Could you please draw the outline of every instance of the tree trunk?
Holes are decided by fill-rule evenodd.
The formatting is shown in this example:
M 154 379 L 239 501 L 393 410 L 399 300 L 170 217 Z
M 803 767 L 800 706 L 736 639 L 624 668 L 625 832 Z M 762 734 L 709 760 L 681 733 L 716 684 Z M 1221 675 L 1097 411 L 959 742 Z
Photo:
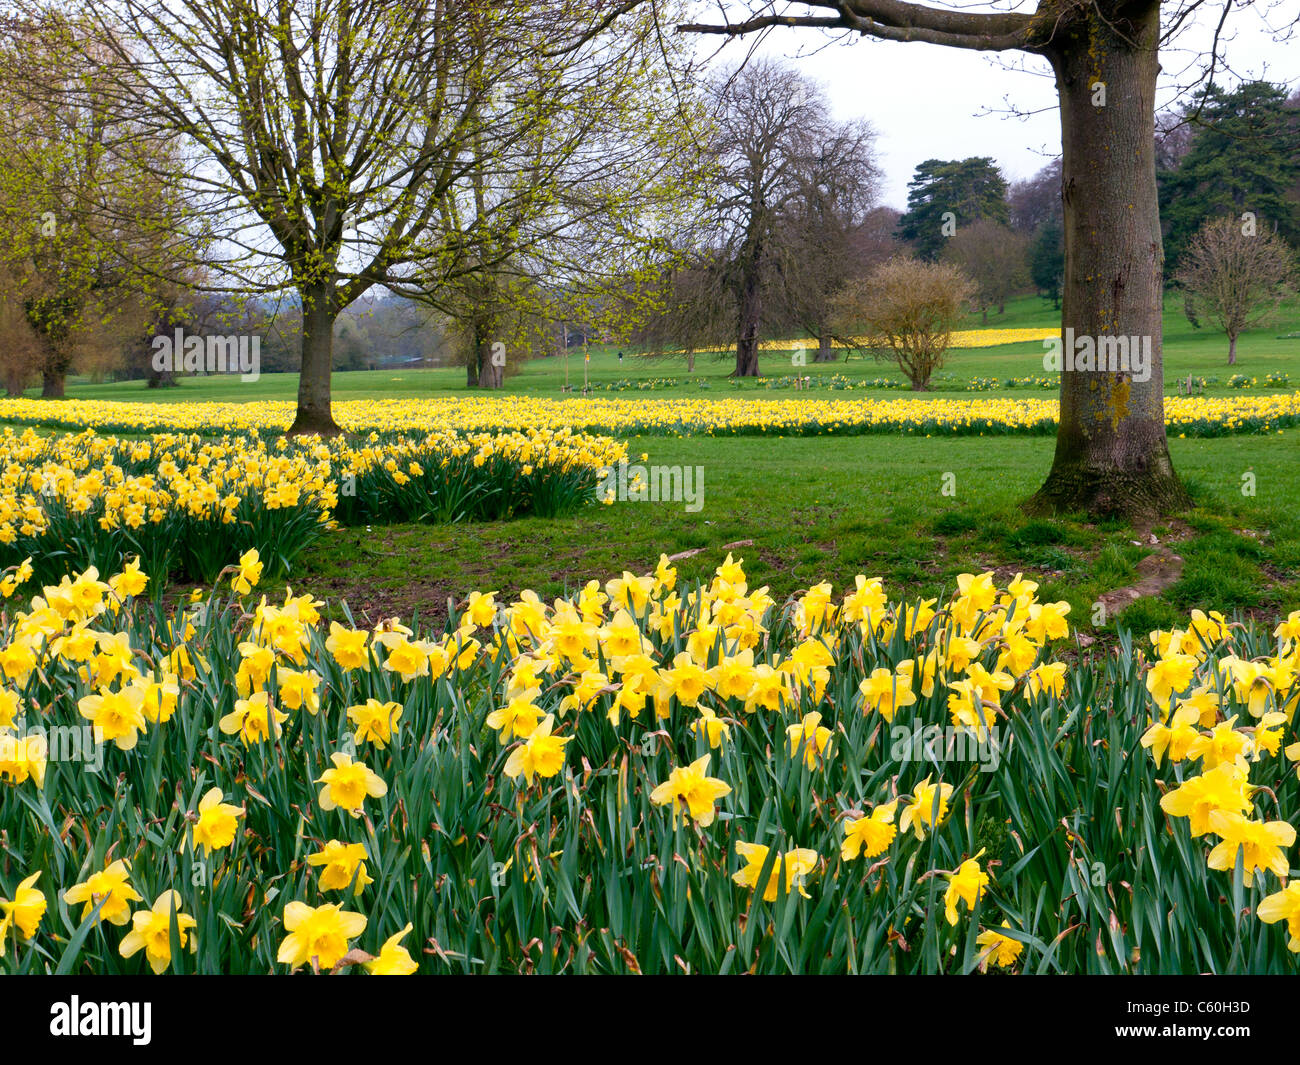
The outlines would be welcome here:
M 1236 352 L 1237 336 L 1234 334 L 1229 334 L 1229 346 L 1228 365 L 1235 365 L 1236 361 Z
M 493 352 L 493 345 L 491 340 L 486 336 L 476 341 L 475 350 L 475 359 L 479 367 L 477 387 L 481 389 L 497 389 L 503 386 L 504 367 L 495 365 L 492 360 Z
M 833 348 L 831 334 L 823 328 L 818 331 L 818 350 L 814 361 L 818 363 L 826 363 L 835 362 L 837 357 Z
M 332 417 L 331 398 L 332 346 L 336 313 L 332 284 L 304 287 L 300 377 L 296 417 L 287 435 L 310 435 L 335 436 L 343 432 Z
M 737 346 L 737 359 L 734 377 L 759 377 L 758 350 L 758 339 L 754 333 L 742 334 Z
M 504 366 L 498 366 L 493 362 L 494 348 L 494 337 L 497 333 L 497 314 L 483 310 L 472 319 L 471 330 L 473 349 L 470 360 L 476 367 L 476 387 L 483 389 L 496 389 L 502 387 L 504 376 Z
M 742 270 L 738 295 L 739 313 L 735 377 L 759 377 L 758 351 L 759 333 L 762 314 L 762 291 L 760 269 L 763 253 L 762 240 L 750 237 L 741 250 Z
M 1062 300 L 1062 358 L 1059 424 L 1054 462 L 1045 484 L 1027 505 L 1034 512 L 1083 511 L 1138 519 L 1188 506 L 1191 500 L 1172 469 L 1164 426 L 1162 348 L 1162 247 L 1154 165 L 1154 94 L 1158 70 L 1159 3 L 1146 1 L 1129 10 L 1129 19 L 1109 24 L 1090 7 L 1064 34 L 1053 60 L 1060 100 L 1063 143 L 1063 195 L 1066 272 Z M 1130 337 L 1129 344 L 1149 344 L 1149 363 L 1144 374 L 1068 368 L 1073 338 Z
M 45 399 L 61 399 L 65 398 L 66 371 L 57 367 L 48 367 L 42 370 L 42 388 L 41 397 Z

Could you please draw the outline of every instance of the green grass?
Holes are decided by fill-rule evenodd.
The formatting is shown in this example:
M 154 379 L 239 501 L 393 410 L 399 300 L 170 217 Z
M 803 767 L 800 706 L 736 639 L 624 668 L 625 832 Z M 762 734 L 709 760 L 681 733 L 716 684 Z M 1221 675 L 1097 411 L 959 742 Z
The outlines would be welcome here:
M 445 614 L 448 597 L 461 598 L 472 588 L 561 594 L 581 580 L 652 567 L 659 555 L 704 549 L 680 564 L 688 578 L 706 577 L 735 541 L 755 541 L 734 551 L 746 558 L 752 578 L 784 596 L 824 578 L 843 588 L 858 573 L 881 576 L 901 594 L 944 595 L 959 572 L 992 568 L 1030 574 L 1052 595 L 1070 600 L 1075 622 L 1086 623 L 1097 595 L 1135 582 L 1138 562 L 1153 549 L 1122 524 L 1026 520 L 1018 507 L 1041 483 L 1051 462 L 1051 443 L 1042 438 L 934 439 L 876 437 L 798 439 L 633 438 L 631 455 L 647 452 L 651 463 L 705 467 L 705 507 L 691 514 L 680 504 L 623 503 L 586 509 L 577 517 L 435 527 L 403 524 L 337 531 L 309 551 L 293 576 L 294 584 L 340 599 L 371 618 L 410 612 Z M 1296 607 L 1300 573 L 1300 527 L 1292 501 L 1300 496 L 1292 435 L 1171 441 L 1175 464 L 1197 503 L 1195 510 L 1155 532 L 1187 561 L 1182 576 L 1158 601 L 1176 610 L 1199 606 L 1270 613 Z M 626 358 L 620 368 L 614 347 L 592 348 L 591 382 L 677 377 L 675 387 L 595 394 L 647 399 L 685 395 L 840 398 L 911 393 L 771 390 L 726 381 L 727 362 L 700 357 L 690 384 L 682 360 Z M 283 373 L 245 384 L 228 377 L 187 379 L 179 389 L 148 390 L 139 382 L 72 385 L 71 397 L 159 402 L 293 399 L 298 377 Z M 1173 297 L 1165 304 L 1166 384 L 1187 373 L 1221 378 L 1211 393 L 1228 394 L 1224 338 L 1208 329 L 1192 330 Z M 463 369 L 335 373 L 334 396 L 341 399 L 464 396 Z M 1241 339 L 1238 371 L 1260 377 L 1296 366 L 1300 339 L 1277 339 L 1300 328 L 1300 306 L 1281 323 Z M 1021 376 L 1041 371 L 1041 344 L 1021 344 L 954 352 L 949 371 L 960 376 Z M 507 392 L 559 396 L 565 373 L 561 359 L 539 359 L 507 381 Z M 1005 315 L 990 315 L 989 328 L 1049 327 L 1058 319 L 1049 302 L 1031 296 L 1008 303 Z M 808 374 L 873 378 L 897 371 L 857 358 L 853 362 L 805 367 Z M 569 381 L 581 385 L 584 363 L 577 351 L 569 357 Z M 781 355 L 764 352 L 763 367 L 774 375 L 782 369 Z M 1052 391 L 1018 389 L 993 395 L 1053 397 Z M 1257 495 L 1242 496 L 1242 474 L 1255 474 Z M 1144 601 L 1130 617 L 1166 616 Z M 956 495 L 940 491 L 948 472 L 956 477 Z
M 462 599 L 471 590 L 496 590 L 510 596 L 527 587 L 548 599 L 572 591 L 587 579 L 650 571 L 660 555 L 704 549 L 677 564 L 685 580 L 707 579 L 735 542 L 754 541 L 731 549 L 745 564 L 752 586 L 768 585 L 779 599 L 825 578 L 842 590 L 858 573 L 883 577 L 892 596 L 945 595 L 961 572 L 998 569 L 1000 583 L 1022 571 L 1042 584 L 1046 598 L 1070 600 L 1073 622 L 1091 630 L 1092 605 L 1101 593 L 1136 582 L 1136 564 L 1156 547 L 1133 543 L 1138 532 L 1120 522 L 1101 525 L 1080 519 L 1026 520 L 1018 505 L 1038 487 L 1051 464 L 1052 444 L 1043 439 L 855 439 L 631 439 L 633 459 L 645 452 L 653 464 L 704 467 L 704 506 L 689 514 L 682 503 L 625 502 L 587 508 L 575 517 L 437 527 L 400 525 L 338 531 L 308 550 L 290 582 L 349 603 L 354 613 L 371 621 L 396 614 L 446 615 L 448 597 Z M 1268 616 L 1300 607 L 1300 524 L 1291 501 L 1300 497 L 1300 468 L 1293 462 L 1294 443 L 1284 436 L 1171 441 L 1176 469 L 1203 486 L 1197 509 L 1152 531 L 1186 562 L 1182 578 L 1160 597 L 1170 607 L 1256 611 Z M 1258 477 L 1257 496 L 1241 496 L 1240 473 L 1251 467 Z M 1152 607 L 1144 603 L 1131 624 L 1141 632 Z M 955 474 L 955 496 L 941 494 L 946 473 Z
M 1228 367 L 1226 338 L 1207 326 L 1194 330 L 1183 315 L 1181 298 L 1170 295 L 1165 304 L 1164 343 L 1166 393 L 1173 394 L 1187 374 L 1219 380 L 1205 391 L 1212 395 L 1235 394 L 1225 383 L 1234 372 L 1256 377 L 1262 390 L 1265 375 L 1272 372 L 1292 373 L 1300 386 L 1300 336 L 1284 339 L 1283 335 L 1300 332 L 1300 302 L 1290 307 L 1277 325 L 1246 334 L 1239 342 L 1237 366 Z M 826 399 L 862 397 L 863 392 L 817 389 L 810 393 L 727 380 L 735 357 L 699 355 L 690 373 L 682 356 L 647 358 L 633 355 L 631 347 L 593 346 L 585 374 L 599 395 L 660 397 L 758 395 L 768 399 L 810 396 Z M 148 390 L 142 381 L 95 383 L 75 378 L 68 386 L 69 398 L 148 402 L 293 400 L 297 394 L 297 374 L 269 374 L 246 384 L 231 376 L 185 378 L 178 389 Z M 464 368 L 338 372 L 334 376 L 335 399 L 413 398 L 466 395 Z M 976 378 L 1009 378 L 1042 375 L 1043 344 L 1035 342 L 951 351 L 944 373 L 955 376 L 956 382 L 936 381 L 932 397 L 972 396 L 972 392 L 952 390 L 952 385 Z M 507 393 L 560 397 L 566 378 L 565 359 L 554 357 L 531 360 L 505 382 Z M 1004 315 L 990 314 L 988 329 L 1052 327 L 1060 322 L 1049 301 L 1030 296 L 1009 302 Z M 857 357 L 828 364 L 807 364 L 798 372 L 821 380 L 842 374 L 854 382 L 889 377 L 904 383 L 901 373 L 891 365 Z M 795 374 L 788 353 L 762 352 L 760 369 L 773 380 Z M 580 348 L 568 355 L 567 380 L 577 391 L 584 384 L 584 362 Z M 994 395 L 1054 397 L 1051 389 L 998 389 Z M 653 390 L 604 391 L 621 380 L 633 385 L 657 383 Z M 971 315 L 964 328 L 983 328 L 978 315 Z M 626 354 L 621 365 L 616 355 L 620 349 Z M 870 395 L 893 394 L 873 390 Z

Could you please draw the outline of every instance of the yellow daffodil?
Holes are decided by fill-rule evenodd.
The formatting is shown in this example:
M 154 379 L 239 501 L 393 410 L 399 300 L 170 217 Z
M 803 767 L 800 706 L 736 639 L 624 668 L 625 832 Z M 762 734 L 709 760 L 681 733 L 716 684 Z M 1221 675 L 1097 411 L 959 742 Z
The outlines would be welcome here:
M 313 965 L 321 969 L 332 969 L 349 951 L 348 941 L 361 935 L 367 924 L 366 916 L 358 913 L 342 910 L 337 904 L 327 904 L 313 908 L 302 902 L 294 901 L 285 906 L 283 921 L 287 935 L 281 943 L 277 953 L 277 961 L 294 969 L 307 965 Z
M 710 826 L 715 818 L 717 800 L 731 793 L 731 787 L 721 780 L 709 777 L 707 771 L 711 757 L 708 753 L 686 767 L 677 767 L 672 770 L 667 781 L 656 787 L 651 794 L 651 801 L 656 805 L 672 805 L 675 824 L 678 814 L 686 814 L 702 827 Z
M 190 940 L 189 931 L 198 925 L 194 918 L 180 911 L 181 899 L 177 891 L 165 891 L 157 899 L 151 909 L 136 911 L 132 916 L 132 928 L 120 942 L 119 952 L 123 958 L 130 958 L 143 949 L 150 967 L 156 975 L 169 967 L 172 961 L 171 933 L 175 927 L 179 945 L 183 948 L 190 944 L 192 950 L 197 948 Z

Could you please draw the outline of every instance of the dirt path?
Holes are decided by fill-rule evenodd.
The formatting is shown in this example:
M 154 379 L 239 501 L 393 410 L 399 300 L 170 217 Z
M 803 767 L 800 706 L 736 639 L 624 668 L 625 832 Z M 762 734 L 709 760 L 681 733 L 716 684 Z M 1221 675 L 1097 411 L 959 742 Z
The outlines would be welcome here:
M 1135 583 L 1108 591 L 1099 596 L 1099 600 L 1104 606 L 1107 618 L 1114 618 L 1140 597 L 1157 595 L 1178 581 L 1182 575 L 1184 559 L 1173 551 L 1169 545 L 1160 543 L 1149 527 L 1135 529 L 1139 538 L 1133 542 L 1153 545 L 1154 551 L 1139 561 L 1135 568 L 1139 578 Z

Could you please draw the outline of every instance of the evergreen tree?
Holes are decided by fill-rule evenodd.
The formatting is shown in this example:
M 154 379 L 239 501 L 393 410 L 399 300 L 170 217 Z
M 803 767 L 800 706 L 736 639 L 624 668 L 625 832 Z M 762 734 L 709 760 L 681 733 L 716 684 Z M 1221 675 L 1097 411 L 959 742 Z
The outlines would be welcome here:
M 919 164 L 909 185 L 908 209 L 899 222 L 899 235 L 913 245 L 919 255 L 926 260 L 935 260 L 949 237 L 955 235 L 956 229 L 985 219 L 1005 225 L 1009 223 L 1007 184 L 991 157 L 972 157 L 956 161 L 928 160 Z
M 1193 235 L 1209 218 L 1230 216 L 1249 223 L 1242 215 L 1250 214 L 1258 231 L 1275 231 L 1294 246 L 1300 243 L 1300 206 L 1288 196 L 1300 178 L 1300 114 L 1288 106 L 1285 89 L 1264 81 L 1252 81 L 1228 92 L 1209 84 L 1189 109 L 1189 116 L 1200 110 L 1191 146 L 1176 170 L 1160 173 L 1160 201 L 1165 230 L 1166 271 L 1175 271 Z
M 1054 308 L 1059 309 L 1061 292 L 1065 274 L 1065 260 L 1062 227 L 1057 219 L 1049 218 L 1037 230 L 1029 255 L 1030 275 L 1033 283 L 1040 292 L 1053 300 Z

